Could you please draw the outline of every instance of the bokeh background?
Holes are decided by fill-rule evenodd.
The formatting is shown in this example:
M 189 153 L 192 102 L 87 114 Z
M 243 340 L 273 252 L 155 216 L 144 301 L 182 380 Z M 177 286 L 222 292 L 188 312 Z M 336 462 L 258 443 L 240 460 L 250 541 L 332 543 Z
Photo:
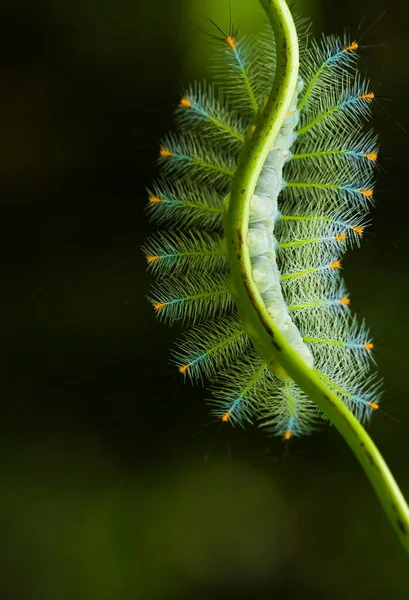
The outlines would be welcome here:
M 380 599 L 408 597 L 409 569 L 407 560 L 357 462 L 336 431 L 328 425 L 312 437 L 285 444 L 253 430 L 239 431 L 215 424 L 207 414 L 205 390 L 183 385 L 168 362 L 169 350 L 179 331 L 156 322 L 146 298 L 150 283 L 139 247 L 152 228 L 145 217 L 146 189 L 157 173 L 156 159 L 160 137 L 172 126 L 172 113 L 186 84 L 205 75 L 213 47 L 197 27 L 206 27 L 206 16 L 228 27 L 229 0 L 26 0 L 2 0 L 0 6 L 0 179 L 2 210 L 2 393 L 0 423 L 0 598 L 6 600 L 250 599 L 291 598 Z M 384 411 L 377 413 L 369 429 L 409 498 L 408 299 L 408 109 L 409 5 L 398 0 L 298 1 L 298 12 L 313 16 L 315 33 L 351 30 L 352 38 L 374 25 L 364 38 L 361 63 L 377 90 L 374 121 L 382 142 L 373 225 L 360 250 L 346 256 L 344 272 L 356 310 L 369 321 L 377 343 L 377 357 L 386 388 Z M 232 0 L 233 17 L 245 35 L 256 31 L 265 18 L 256 0 Z

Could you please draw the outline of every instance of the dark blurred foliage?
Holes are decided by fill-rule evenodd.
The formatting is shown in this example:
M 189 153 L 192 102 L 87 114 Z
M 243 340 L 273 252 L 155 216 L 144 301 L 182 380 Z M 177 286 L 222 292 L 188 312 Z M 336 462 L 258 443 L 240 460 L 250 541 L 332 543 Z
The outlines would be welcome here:
M 2 369 L 0 598 L 5 600 L 126 599 L 313 598 L 359 599 L 408 598 L 408 562 L 355 458 L 334 429 L 327 426 L 311 437 L 286 444 L 264 437 L 258 430 L 237 431 L 215 424 L 207 414 L 205 390 L 183 385 L 168 362 L 169 350 L 178 332 L 157 322 L 145 298 L 150 282 L 139 247 L 152 227 L 144 216 L 145 188 L 155 176 L 159 138 L 172 126 L 172 112 L 186 83 L 204 75 L 211 46 L 198 29 L 206 15 L 228 24 L 228 1 L 159 0 L 152 2 L 93 0 L 2 0 L 0 7 L 0 178 L 3 222 Z M 376 87 L 375 121 L 382 143 L 377 200 L 372 226 L 360 251 L 346 256 L 345 274 L 356 309 L 372 326 L 381 373 L 385 378 L 386 400 L 369 429 L 409 498 L 408 312 L 408 126 L 408 5 L 397 0 L 347 0 L 341 3 L 299 1 L 298 11 L 315 16 L 315 33 L 341 31 L 347 26 L 362 33 L 386 10 L 386 14 L 363 38 L 362 63 Z M 255 0 L 232 0 L 243 33 L 251 33 L 264 18 Z

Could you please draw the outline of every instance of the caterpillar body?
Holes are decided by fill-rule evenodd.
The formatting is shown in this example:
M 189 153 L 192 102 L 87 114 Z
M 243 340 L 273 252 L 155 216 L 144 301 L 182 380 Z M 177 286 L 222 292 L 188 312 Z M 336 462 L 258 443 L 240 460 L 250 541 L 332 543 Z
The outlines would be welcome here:
M 269 317 L 304 364 L 343 401 L 359 420 L 365 421 L 378 409 L 382 383 L 373 372 L 373 342 L 364 323 L 351 315 L 349 295 L 341 276 L 341 257 L 346 250 L 360 244 L 373 200 L 373 172 L 378 156 L 377 136 L 366 126 L 374 96 L 367 80 L 361 78 L 356 69 L 359 47 L 354 39 L 326 36 L 319 42 L 308 42 L 306 22 L 299 21 L 300 69 L 291 104 L 266 157 L 256 181 L 249 206 L 245 244 L 253 280 Z M 169 322 L 181 321 L 193 324 L 180 341 L 173 358 L 181 374 L 195 381 L 210 380 L 212 413 L 234 426 L 252 422 L 286 439 L 313 431 L 323 416 L 317 406 L 277 361 L 258 352 L 257 335 L 236 301 L 238 293 L 232 278 L 225 232 L 231 186 L 244 147 L 257 130 L 262 119 L 276 70 L 275 38 L 267 30 L 249 42 L 232 30 L 220 36 L 220 46 L 213 68 L 216 86 L 196 83 L 183 94 L 177 112 L 178 132 L 167 136 L 160 146 L 161 177 L 149 192 L 148 208 L 154 220 L 167 227 L 146 242 L 144 249 L 148 265 L 158 279 L 151 300 L 157 316 Z

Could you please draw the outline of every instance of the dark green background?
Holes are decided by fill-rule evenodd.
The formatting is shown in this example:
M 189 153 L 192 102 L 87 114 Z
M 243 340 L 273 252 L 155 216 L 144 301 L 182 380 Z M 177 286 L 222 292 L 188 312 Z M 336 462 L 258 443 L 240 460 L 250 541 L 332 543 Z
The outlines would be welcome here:
M 356 460 L 335 430 L 327 426 L 311 437 L 285 444 L 253 430 L 239 431 L 215 424 L 207 414 L 204 390 L 182 384 L 168 363 L 169 350 L 178 332 L 157 322 L 145 297 L 151 280 L 139 248 L 151 228 L 144 214 L 145 190 L 157 173 L 155 163 L 160 138 L 172 125 L 172 113 L 186 84 L 204 75 L 212 46 L 198 29 L 207 15 L 228 26 L 228 1 L 48 0 L 2 0 L 0 7 L 0 169 L 3 255 L 1 313 L 3 317 L 0 482 L 0 600 L 80 600 L 272 598 L 401 599 L 408 597 L 409 564 Z M 362 67 L 371 77 L 378 96 L 373 117 L 382 141 L 373 225 L 360 250 L 346 256 L 344 273 L 356 310 L 368 320 L 377 342 L 377 357 L 386 388 L 384 412 L 378 412 L 369 429 L 409 498 L 408 297 L 408 135 L 395 122 L 408 129 L 408 4 L 395 0 L 346 0 L 340 3 L 299 1 L 299 12 L 314 15 L 314 32 L 340 32 L 349 25 L 354 39 L 361 17 L 366 17 L 363 31 L 386 9 L 386 16 L 364 37 L 363 44 L 385 45 L 362 50 Z M 264 19 L 256 0 L 233 0 L 233 13 L 243 33 L 251 33 Z

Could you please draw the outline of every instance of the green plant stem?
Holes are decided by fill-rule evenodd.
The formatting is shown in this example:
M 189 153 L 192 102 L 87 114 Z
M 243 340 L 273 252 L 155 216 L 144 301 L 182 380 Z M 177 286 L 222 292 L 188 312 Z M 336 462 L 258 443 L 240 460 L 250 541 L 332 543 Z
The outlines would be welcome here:
M 250 202 L 263 165 L 288 111 L 296 88 L 299 62 L 297 36 L 293 20 L 285 0 L 259 0 L 269 19 L 275 36 L 277 52 L 277 65 L 272 90 L 264 110 L 259 112 L 255 131 L 244 143 L 233 180 L 225 220 L 228 258 L 230 266 L 230 288 L 241 315 L 244 329 L 270 368 L 276 372 L 280 366 L 299 386 L 329 419 L 347 442 L 361 464 L 376 492 L 383 507 L 395 530 L 405 547 L 409 552 L 409 509 L 401 492 L 380 453 L 363 427 L 328 385 L 324 382 L 301 360 L 271 319 L 257 287 L 252 278 L 252 269 L 246 241 L 249 220 Z

